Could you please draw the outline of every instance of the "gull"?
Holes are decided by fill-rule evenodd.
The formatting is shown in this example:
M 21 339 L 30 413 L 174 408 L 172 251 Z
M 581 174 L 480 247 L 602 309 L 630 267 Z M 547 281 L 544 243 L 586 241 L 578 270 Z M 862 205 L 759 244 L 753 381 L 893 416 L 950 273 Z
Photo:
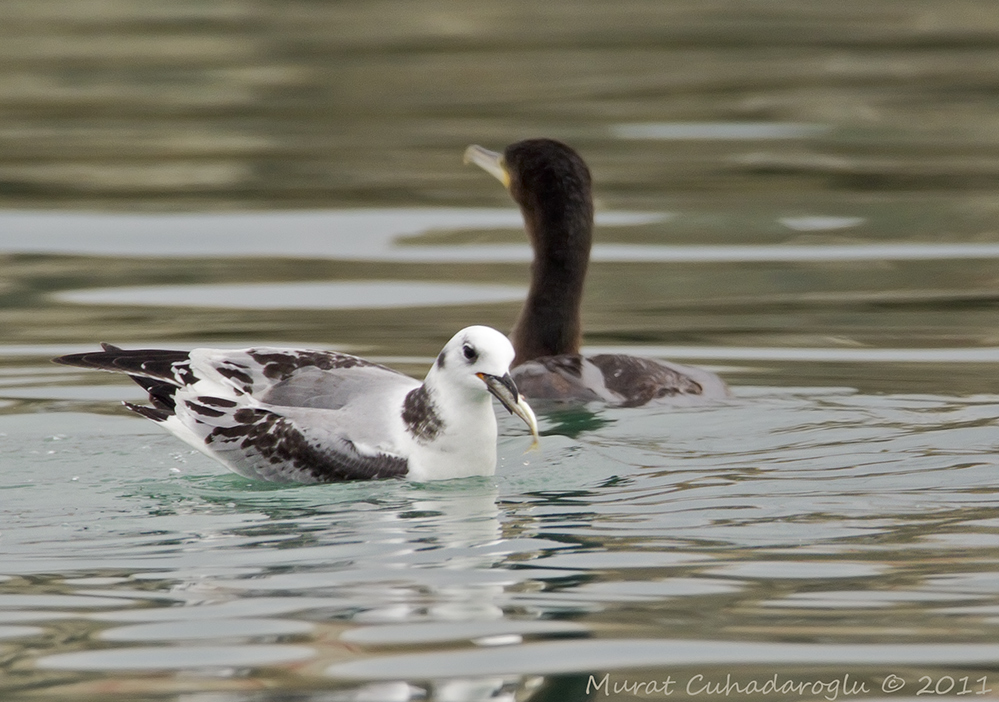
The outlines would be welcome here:
M 127 350 L 104 343 L 102 351 L 63 356 L 52 360 L 65 365 L 125 373 L 148 392 L 151 406 L 124 403 L 128 409 L 156 423 L 244 477 L 277 482 L 309 483 L 392 478 L 425 481 L 495 474 L 497 427 L 491 397 L 526 423 L 537 445 L 537 419 L 508 373 L 514 354 L 510 341 L 501 333 L 486 326 L 472 326 L 459 331 L 438 354 L 423 383 L 385 366 L 345 353 L 268 347 L 228 350 L 200 348 L 189 351 Z

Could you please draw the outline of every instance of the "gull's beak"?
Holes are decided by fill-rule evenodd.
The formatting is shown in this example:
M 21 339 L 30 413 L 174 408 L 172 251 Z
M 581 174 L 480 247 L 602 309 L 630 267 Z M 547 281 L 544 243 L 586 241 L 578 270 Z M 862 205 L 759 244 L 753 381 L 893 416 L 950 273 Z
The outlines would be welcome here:
M 464 152 L 463 160 L 465 164 L 471 163 L 477 165 L 496 178 L 509 190 L 510 185 L 510 177 L 505 165 L 504 157 L 501 153 L 494 152 L 477 145 L 470 145 Z
M 529 428 L 534 439 L 530 448 L 536 448 L 539 443 L 538 427 L 536 417 L 532 409 L 520 395 L 513 380 L 508 373 L 501 377 L 484 373 L 475 373 L 484 382 L 488 389 L 510 412 L 523 420 Z

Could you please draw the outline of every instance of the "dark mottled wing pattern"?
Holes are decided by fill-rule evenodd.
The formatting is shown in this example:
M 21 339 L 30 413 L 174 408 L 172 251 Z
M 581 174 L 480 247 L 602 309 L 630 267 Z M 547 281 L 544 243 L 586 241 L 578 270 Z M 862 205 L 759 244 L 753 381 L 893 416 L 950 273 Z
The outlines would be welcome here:
M 634 407 L 646 404 L 652 400 L 675 397 L 681 395 L 700 395 L 704 392 L 702 386 L 686 375 L 651 359 L 619 354 L 607 354 L 588 357 L 588 361 L 597 367 L 602 373 L 606 389 L 621 398 L 621 406 Z
M 349 354 L 330 352 L 289 349 L 249 349 L 247 354 L 260 368 L 263 375 L 271 380 L 286 381 L 302 368 L 313 368 L 325 371 L 336 370 L 343 370 L 362 367 L 376 368 L 393 373 L 397 371 Z
M 201 360 L 244 392 L 252 395 L 263 403 L 283 406 L 339 409 L 356 393 L 363 392 L 371 393 L 385 387 L 391 386 L 408 377 L 392 369 L 348 354 L 294 349 L 258 348 L 237 352 L 214 352 Z
M 158 350 L 123 350 L 105 343 L 103 351 L 64 356 L 53 360 L 61 364 L 126 373 L 149 393 L 153 407 L 125 403 L 130 410 L 160 423 L 184 440 L 206 451 L 243 476 L 286 482 L 328 482 L 405 476 L 409 468 L 405 458 L 381 451 L 363 450 L 336 431 L 333 410 L 343 406 L 359 387 L 369 390 L 416 382 L 391 369 L 345 354 L 287 349 L 253 349 L 237 351 L 197 350 L 190 352 Z M 259 396 L 272 396 L 262 403 Z
M 305 427 L 305 423 L 272 410 L 258 407 L 243 407 L 217 416 L 203 416 L 198 420 L 204 435 L 204 442 L 211 452 L 242 475 L 278 482 L 332 482 L 402 477 L 409 471 L 405 458 L 384 453 L 362 454 L 350 440 L 334 432 Z
M 727 390 L 721 380 L 707 371 L 628 355 L 608 354 L 585 357 L 573 353 L 537 358 L 513 368 L 512 374 L 520 392 L 528 398 L 583 402 L 601 400 L 624 407 L 638 407 L 654 401 L 701 399 L 717 399 L 727 396 Z

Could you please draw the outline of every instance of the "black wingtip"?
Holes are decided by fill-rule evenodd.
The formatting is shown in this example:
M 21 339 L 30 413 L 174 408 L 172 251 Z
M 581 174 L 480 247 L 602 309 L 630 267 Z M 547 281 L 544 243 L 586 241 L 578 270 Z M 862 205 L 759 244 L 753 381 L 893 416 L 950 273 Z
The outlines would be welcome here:
M 91 359 L 100 352 L 94 351 L 85 353 L 71 354 L 52 358 L 51 361 L 58 364 L 80 367 L 105 369 L 105 365 L 95 364 Z M 120 352 L 123 348 L 102 341 L 101 346 L 104 352 Z
M 163 380 L 177 385 L 176 366 L 187 361 L 189 357 L 189 352 L 151 349 L 138 349 L 126 350 L 108 343 L 101 343 L 102 349 L 83 353 L 65 355 L 52 359 L 56 363 L 77 367 L 117 372 Z
M 158 422 L 163 422 L 171 416 L 172 412 L 145 406 L 135 404 L 128 402 L 121 403 L 129 410 L 149 419 Z
M 95 351 L 82 353 L 69 354 L 51 359 L 54 363 L 82 368 L 101 369 L 107 369 L 104 364 L 95 363 L 95 359 L 103 352 Z
M 85 353 L 80 354 L 69 354 L 50 359 L 54 363 L 70 366 L 86 368 L 94 367 L 85 359 L 91 354 Z

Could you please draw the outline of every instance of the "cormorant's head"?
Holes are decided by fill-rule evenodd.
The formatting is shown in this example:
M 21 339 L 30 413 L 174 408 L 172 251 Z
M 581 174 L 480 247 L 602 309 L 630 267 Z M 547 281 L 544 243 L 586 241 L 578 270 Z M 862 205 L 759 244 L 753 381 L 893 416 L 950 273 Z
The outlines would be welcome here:
M 532 200 L 542 203 L 563 202 L 568 206 L 581 206 L 590 202 L 591 178 L 587 165 L 573 149 L 561 142 L 549 139 L 530 139 L 512 144 L 504 150 L 503 161 L 510 176 L 508 188 L 514 200 L 523 207 L 530 205 Z
M 465 162 L 478 165 L 503 183 L 522 210 L 529 228 L 534 236 L 546 237 L 558 231 L 563 234 L 567 225 L 575 231 L 592 227 L 593 210 L 590 172 L 585 162 L 572 148 L 556 140 L 540 138 L 521 141 L 511 144 L 500 154 L 476 145 L 469 146 L 464 153 Z

